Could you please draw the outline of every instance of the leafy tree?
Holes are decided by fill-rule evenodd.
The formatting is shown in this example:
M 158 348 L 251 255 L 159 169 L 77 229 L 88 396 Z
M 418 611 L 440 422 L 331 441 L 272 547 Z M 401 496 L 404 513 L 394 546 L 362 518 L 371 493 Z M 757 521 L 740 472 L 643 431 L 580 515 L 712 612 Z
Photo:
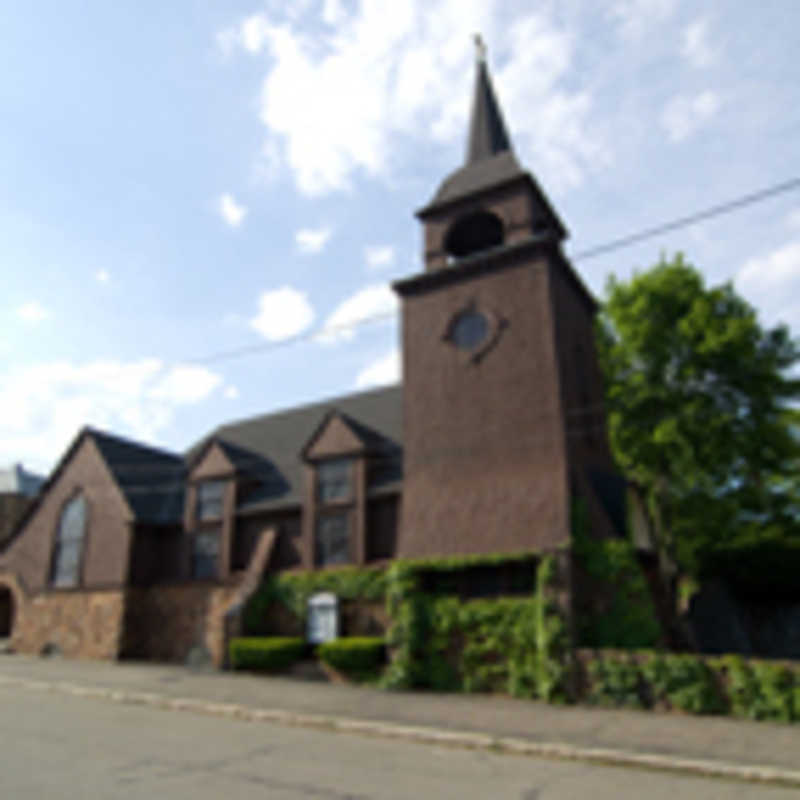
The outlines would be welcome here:
M 792 552 L 800 565 L 800 496 L 798 484 L 798 414 L 792 403 L 800 399 L 800 382 L 791 376 L 791 369 L 800 359 L 800 351 L 785 326 L 762 329 L 754 309 L 728 284 L 707 288 L 700 273 L 679 254 L 624 282 L 609 278 L 605 305 L 598 321 L 598 348 L 605 377 L 610 442 L 619 467 L 633 482 L 648 513 L 651 532 L 665 565 L 677 561 L 682 568 L 701 576 L 713 573 L 715 559 L 723 552 L 751 555 L 766 541 Z

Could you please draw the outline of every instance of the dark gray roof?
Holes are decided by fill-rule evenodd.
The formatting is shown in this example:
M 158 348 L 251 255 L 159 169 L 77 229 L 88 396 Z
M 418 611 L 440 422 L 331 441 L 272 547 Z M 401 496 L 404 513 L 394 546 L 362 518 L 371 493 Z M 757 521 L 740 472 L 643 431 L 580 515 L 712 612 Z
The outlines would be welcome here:
M 472 164 L 497 155 L 502 152 L 511 150 L 511 142 L 491 82 L 485 60 L 478 60 L 466 161 L 467 164 Z
M 137 521 L 158 524 L 178 523 L 182 519 L 184 497 L 183 482 L 185 473 L 183 459 L 178 455 L 144 445 L 88 427 L 86 432 L 96 444 L 126 499 Z
M 519 164 L 513 152 L 506 150 L 492 156 L 466 165 L 453 172 L 443 180 L 429 206 L 440 206 L 465 196 L 474 194 L 509 182 L 515 179 L 524 178 L 527 174 Z
M 239 471 L 253 478 L 254 489 L 242 498 L 238 509 L 243 512 L 269 510 L 301 505 L 303 495 L 303 464 L 300 453 L 329 413 L 339 412 L 364 441 L 371 455 L 370 489 L 375 492 L 399 489 L 402 473 L 402 387 L 398 385 L 381 389 L 333 398 L 309 405 L 251 418 L 221 426 L 188 451 L 187 459 L 191 460 L 213 439 L 220 444 Z

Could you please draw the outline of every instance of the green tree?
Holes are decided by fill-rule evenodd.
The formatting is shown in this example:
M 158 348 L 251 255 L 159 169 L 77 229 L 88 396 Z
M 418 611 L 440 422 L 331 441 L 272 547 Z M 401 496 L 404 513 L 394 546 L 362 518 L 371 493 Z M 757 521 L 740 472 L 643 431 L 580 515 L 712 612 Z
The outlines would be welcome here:
M 632 481 L 648 513 L 651 534 L 662 558 L 662 567 L 676 561 L 683 569 L 704 576 L 722 551 L 750 552 L 766 541 L 796 549 L 800 565 L 797 413 L 792 404 L 800 399 L 800 382 L 791 376 L 791 369 L 800 359 L 800 351 L 785 326 L 763 329 L 753 308 L 728 284 L 707 288 L 700 273 L 679 254 L 624 282 L 609 278 L 607 298 L 598 321 L 598 348 L 605 377 L 610 443 L 619 467 Z

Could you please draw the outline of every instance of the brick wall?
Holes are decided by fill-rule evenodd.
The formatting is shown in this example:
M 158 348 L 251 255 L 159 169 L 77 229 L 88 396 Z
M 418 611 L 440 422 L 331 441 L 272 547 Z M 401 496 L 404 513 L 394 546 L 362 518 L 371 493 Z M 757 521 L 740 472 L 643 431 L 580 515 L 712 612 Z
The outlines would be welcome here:
M 17 575 L 32 594 L 48 588 L 54 542 L 60 516 L 66 503 L 80 491 L 87 500 L 87 526 L 80 572 L 80 586 L 86 590 L 101 590 L 109 587 L 122 585 L 127 578 L 130 537 L 130 510 L 92 439 L 85 436 L 79 443 L 28 519 L 20 534 L 11 542 L 4 554 L 4 567 Z
M 121 654 L 126 657 L 175 662 L 184 662 L 191 657 L 209 658 L 214 665 L 222 666 L 225 659 L 225 614 L 237 593 L 237 587 L 208 582 L 195 582 L 127 590 L 124 642 Z
M 18 521 L 20 520 L 34 499 L 17 493 L 3 492 L 0 495 L 0 548 L 2 548 L 3 544 L 9 537 Z

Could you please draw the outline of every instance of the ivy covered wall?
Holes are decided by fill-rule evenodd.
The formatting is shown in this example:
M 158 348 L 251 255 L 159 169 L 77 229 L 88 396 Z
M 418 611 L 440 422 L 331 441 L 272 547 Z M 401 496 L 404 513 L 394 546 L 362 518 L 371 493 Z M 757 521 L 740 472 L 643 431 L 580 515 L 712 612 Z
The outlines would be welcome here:
M 564 609 L 557 601 L 557 561 L 552 555 L 540 558 L 530 552 L 513 555 L 468 557 L 394 562 L 388 569 L 352 568 L 271 576 L 259 588 L 245 610 L 244 624 L 246 634 L 285 633 L 269 629 L 279 615 L 289 614 L 300 631 L 304 625 L 308 600 L 316 592 L 327 591 L 335 593 L 341 602 L 385 603 L 386 637 L 391 657 L 382 682 L 386 688 L 432 688 L 440 690 L 505 691 L 515 695 L 550 699 L 565 696 L 569 659 L 569 646 Z M 459 585 L 458 576 L 476 568 L 511 568 L 516 585 L 527 570 L 527 587 L 516 586 L 515 596 L 468 599 L 438 591 L 425 591 L 424 587 L 437 586 L 442 590 Z

